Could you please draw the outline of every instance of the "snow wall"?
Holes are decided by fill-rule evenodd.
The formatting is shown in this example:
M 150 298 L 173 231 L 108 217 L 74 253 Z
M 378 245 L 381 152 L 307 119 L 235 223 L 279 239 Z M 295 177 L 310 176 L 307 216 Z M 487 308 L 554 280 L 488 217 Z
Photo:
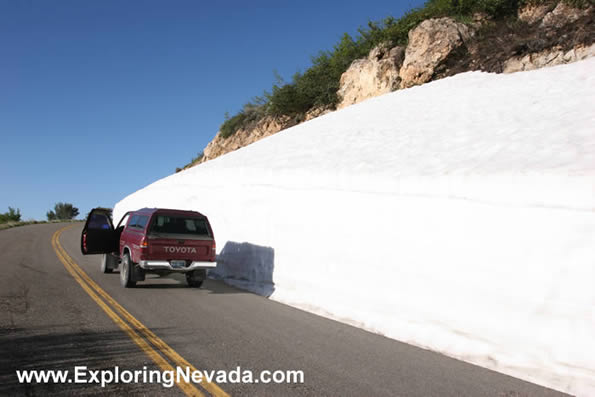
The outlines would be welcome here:
M 197 210 L 209 216 L 218 242 L 218 267 L 212 276 L 287 304 L 536 383 L 579 395 L 595 395 L 595 58 L 578 63 L 507 75 L 467 73 L 372 99 L 294 127 L 229 154 L 158 181 L 122 199 L 113 210 L 116 220 L 126 211 L 148 206 Z

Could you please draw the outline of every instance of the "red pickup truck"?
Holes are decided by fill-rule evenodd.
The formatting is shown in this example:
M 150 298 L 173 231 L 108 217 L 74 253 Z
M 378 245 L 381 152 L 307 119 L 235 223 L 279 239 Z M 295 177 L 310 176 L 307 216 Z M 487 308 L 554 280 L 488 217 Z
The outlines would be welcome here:
M 163 276 L 171 273 L 184 273 L 189 287 L 200 287 L 206 278 L 208 269 L 216 267 L 215 257 L 216 245 L 213 232 L 207 217 L 198 212 L 169 209 L 146 208 L 126 213 L 114 229 L 111 217 L 111 209 L 95 208 L 89 214 L 81 235 L 81 250 L 84 255 L 95 254 L 102 254 L 101 270 L 105 273 L 110 273 L 119 266 L 121 285 L 127 288 L 134 286 L 137 281 L 144 281 L 147 272 Z

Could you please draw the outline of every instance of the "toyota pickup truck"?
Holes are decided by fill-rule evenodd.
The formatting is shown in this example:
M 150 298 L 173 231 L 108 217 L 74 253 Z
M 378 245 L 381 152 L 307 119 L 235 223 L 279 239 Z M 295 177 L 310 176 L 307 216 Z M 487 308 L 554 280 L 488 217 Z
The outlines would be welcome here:
M 169 209 L 146 208 L 126 213 L 114 228 L 111 217 L 111 210 L 103 208 L 95 208 L 89 214 L 81 235 L 81 250 L 84 255 L 101 254 L 101 272 L 110 273 L 119 267 L 121 285 L 126 288 L 135 286 L 137 281 L 145 281 L 145 275 L 149 273 L 164 276 L 173 273 L 184 273 L 189 286 L 199 288 L 207 276 L 208 269 L 215 267 L 216 244 L 213 232 L 207 217 L 198 212 Z

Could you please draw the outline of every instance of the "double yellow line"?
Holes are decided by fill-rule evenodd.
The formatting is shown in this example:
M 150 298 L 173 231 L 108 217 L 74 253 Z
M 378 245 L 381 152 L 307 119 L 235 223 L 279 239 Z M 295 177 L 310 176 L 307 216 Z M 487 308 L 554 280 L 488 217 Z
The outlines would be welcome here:
M 164 371 L 177 371 L 163 356 L 167 357 L 175 366 L 184 368 L 188 367 L 191 373 L 198 370 L 127 311 L 88 276 L 80 267 L 67 253 L 61 245 L 59 239 L 62 233 L 75 225 L 70 225 L 56 231 L 52 238 L 52 245 L 56 254 L 67 270 L 88 294 L 123 331 L 131 338 L 134 343 Z M 176 382 L 177 386 L 188 396 L 203 396 L 206 395 L 192 383 Z M 220 397 L 229 396 L 217 384 L 207 382 L 203 380 L 201 386 L 213 396 Z

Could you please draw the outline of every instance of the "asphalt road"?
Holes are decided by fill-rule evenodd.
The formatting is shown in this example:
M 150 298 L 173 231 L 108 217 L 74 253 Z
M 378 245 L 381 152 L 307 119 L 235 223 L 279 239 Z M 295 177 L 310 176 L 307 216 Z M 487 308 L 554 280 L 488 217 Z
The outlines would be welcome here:
M 496 396 L 506 397 L 563 395 L 554 391 L 308 313 L 226 285 L 219 281 L 207 280 L 201 289 L 188 289 L 182 278 L 148 280 L 132 290 L 120 287 L 118 274 L 102 274 L 99 270 L 100 256 L 82 256 L 79 249 L 80 223 L 63 232 L 58 241 L 69 256 L 113 301 L 101 297 L 100 301 L 118 315 L 113 300 L 118 303 L 161 341 L 171 348 L 169 357 L 164 347 L 157 347 L 130 321 L 125 321 L 141 337 L 136 339 L 107 314 L 106 310 L 83 288 L 58 257 L 52 243 L 52 236 L 65 224 L 44 224 L 26 226 L 0 231 L 0 259 L 2 274 L 0 281 L 0 395 L 46 395 L 129 394 L 134 395 L 185 394 L 181 387 L 165 388 L 158 384 L 129 383 L 111 384 L 104 388 L 96 384 L 19 384 L 15 370 L 34 369 L 54 369 L 71 370 L 78 365 L 97 370 L 118 367 L 125 370 L 156 369 L 166 361 L 174 365 L 171 349 L 199 370 L 232 370 L 238 367 L 258 373 L 263 370 L 304 370 L 304 384 L 272 384 L 218 383 L 218 387 L 229 395 L 296 396 Z M 155 359 L 152 351 L 162 358 L 161 364 Z M 85 282 L 92 294 L 100 295 Z M 197 387 L 206 396 L 210 392 Z

